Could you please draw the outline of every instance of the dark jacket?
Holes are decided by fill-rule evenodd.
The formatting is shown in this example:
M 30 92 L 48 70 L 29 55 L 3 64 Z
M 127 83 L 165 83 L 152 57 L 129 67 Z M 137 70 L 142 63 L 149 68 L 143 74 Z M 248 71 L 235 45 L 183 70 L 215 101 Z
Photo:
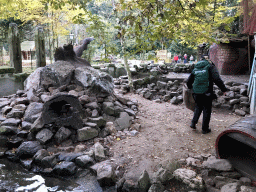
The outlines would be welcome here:
M 208 93 L 213 93 L 213 83 L 214 83 L 220 88 L 222 92 L 224 92 L 228 91 L 228 90 L 224 84 L 221 78 L 220 77 L 220 76 L 216 67 L 212 62 L 208 62 L 210 63 L 209 72 L 209 88 L 207 92 Z M 194 88 L 193 87 L 193 85 L 195 77 L 193 73 L 191 73 L 186 82 L 187 82 L 187 87 L 190 89 Z

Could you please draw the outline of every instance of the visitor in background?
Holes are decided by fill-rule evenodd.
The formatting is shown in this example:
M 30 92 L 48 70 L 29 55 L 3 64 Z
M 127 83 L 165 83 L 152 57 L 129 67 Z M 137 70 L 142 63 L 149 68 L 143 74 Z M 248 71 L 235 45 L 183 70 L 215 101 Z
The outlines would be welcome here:
M 175 63 L 177 63 L 178 59 L 179 59 L 177 54 L 176 56 L 175 54 L 174 59 Z
M 193 55 L 190 56 L 190 61 L 193 61 L 194 59 Z
M 185 63 L 189 62 L 187 60 L 187 54 L 184 54 L 184 63 Z

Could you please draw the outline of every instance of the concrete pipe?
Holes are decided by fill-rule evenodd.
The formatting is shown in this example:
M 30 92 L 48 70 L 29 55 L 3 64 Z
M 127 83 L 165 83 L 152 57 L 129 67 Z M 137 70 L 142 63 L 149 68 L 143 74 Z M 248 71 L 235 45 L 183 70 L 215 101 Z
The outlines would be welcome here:
M 229 160 L 235 169 L 243 175 L 253 180 L 255 184 L 256 178 L 256 115 L 251 115 L 253 116 L 246 117 L 238 121 L 232 125 L 226 130 L 219 134 L 216 140 L 215 146 L 216 152 L 218 158 L 227 159 Z

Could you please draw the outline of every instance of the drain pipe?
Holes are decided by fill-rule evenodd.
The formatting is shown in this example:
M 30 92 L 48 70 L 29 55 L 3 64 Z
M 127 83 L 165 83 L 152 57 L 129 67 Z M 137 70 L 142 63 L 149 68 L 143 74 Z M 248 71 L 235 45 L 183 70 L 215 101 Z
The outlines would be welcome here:
M 232 125 L 226 130 L 220 133 L 217 138 L 215 144 L 216 154 L 218 158 L 226 159 L 230 161 L 234 168 L 244 176 L 249 177 L 253 182 L 255 186 L 256 182 L 256 115 L 251 115 L 253 116 L 246 117 L 238 121 Z

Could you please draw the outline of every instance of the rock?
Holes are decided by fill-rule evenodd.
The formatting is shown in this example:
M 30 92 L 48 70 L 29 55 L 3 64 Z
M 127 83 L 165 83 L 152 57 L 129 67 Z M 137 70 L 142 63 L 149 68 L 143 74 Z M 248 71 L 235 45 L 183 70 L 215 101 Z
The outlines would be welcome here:
M 38 68 L 25 80 L 24 85 L 24 90 L 28 90 L 32 89 L 37 90 L 41 88 L 46 88 L 47 90 L 50 86 L 54 87 L 58 87 L 64 85 L 69 84 L 73 75 L 75 67 L 70 63 L 66 61 L 58 61 L 54 63 L 43 67 Z
M 7 147 L 7 143 L 9 139 L 7 136 L 1 135 L 0 136 L 0 147 L 2 148 L 3 147 Z
M 93 158 L 87 155 L 83 155 L 78 157 L 75 159 L 75 161 L 76 165 L 83 168 L 88 168 L 88 167 L 93 165 L 95 163 Z
M 86 150 L 86 146 L 82 144 L 80 144 L 76 146 L 74 152 L 77 153 L 81 152 Z
M 86 103 L 85 108 L 88 108 L 92 110 L 96 109 L 99 110 L 100 108 L 97 102 L 92 102 L 87 104 Z
M 230 183 L 228 184 L 227 184 L 222 187 L 221 188 L 221 192 L 237 192 L 239 189 L 239 185 L 236 183 Z
M 81 85 L 86 88 L 91 88 L 95 91 L 97 92 L 101 92 L 112 93 L 113 91 L 114 86 L 113 83 L 113 78 L 108 74 L 103 72 L 99 73 L 98 70 L 94 69 L 95 68 L 84 66 L 86 67 L 80 67 L 75 69 L 74 78 L 77 83 L 77 84 Z
M 42 159 L 41 162 L 42 166 L 45 168 L 52 168 L 58 163 L 57 159 L 55 155 L 50 155 L 52 156 L 47 156 Z
M 6 106 L 2 108 L 2 113 L 5 115 L 9 113 L 12 109 L 12 107 L 8 106 Z
M 14 106 L 13 105 L 13 109 L 19 110 L 23 112 L 25 112 L 25 111 L 27 107 L 25 104 L 18 104 Z
M 114 105 L 112 102 L 103 102 L 103 112 L 108 115 L 113 116 L 115 114 Z
M 121 131 L 125 129 L 130 127 L 132 123 L 131 118 L 126 112 L 121 112 L 120 115 L 120 117 L 116 119 L 116 121 L 114 122 L 116 129 L 116 130 Z
M 63 141 L 67 139 L 71 135 L 71 131 L 68 129 L 64 127 L 61 127 L 56 133 L 54 136 L 55 141 L 59 144 Z
M 232 105 L 239 103 L 241 101 L 238 99 L 233 99 L 229 101 L 229 104 Z
M 173 177 L 172 173 L 168 170 L 163 168 L 161 168 L 156 172 L 154 174 L 154 182 L 160 182 L 164 184 L 166 184 L 169 180 L 173 178 Z
M 181 168 L 178 169 L 173 172 L 173 176 L 177 179 L 180 180 L 191 187 L 191 188 L 195 188 L 202 189 L 203 187 L 203 181 L 201 177 L 197 176 L 196 172 L 192 170 Z
M 21 121 L 20 119 L 10 118 L 7 119 L 1 123 L 1 126 L 11 126 L 18 127 L 20 125 Z
M 99 133 L 98 130 L 95 129 L 90 127 L 85 127 L 81 129 L 78 129 L 77 132 L 77 137 L 78 141 L 84 141 L 97 137 Z
M 178 104 L 179 102 L 179 100 L 175 95 L 170 101 L 171 104 Z
M 105 158 L 104 147 L 98 142 L 94 144 L 94 152 L 96 161 L 101 161 L 105 159 L 106 157 Z
M 16 109 L 12 109 L 7 115 L 6 118 L 19 118 L 19 119 L 23 117 L 24 112 L 20 110 Z
M 14 135 L 18 133 L 18 128 L 15 126 L 9 126 L 1 125 L 0 128 L 0 135 Z
M 41 162 L 43 158 L 49 156 L 50 155 L 48 151 L 44 149 L 40 149 L 40 151 L 39 149 L 33 157 L 35 163 L 39 165 L 41 165 Z
M 127 113 L 128 113 L 129 116 L 136 116 L 135 112 L 133 110 L 129 108 L 123 110 Z
M 92 112 L 91 118 L 92 116 L 92 118 L 96 118 L 99 117 L 99 113 L 97 109 L 93 109 Z
M 7 159 L 13 162 L 19 162 L 20 160 L 16 153 L 13 152 L 13 150 L 9 150 L 5 152 L 5 157 L 6 155 Z
M 242 110 L 238 109 L 236 109 L 235 111 L 235 115 L 236 114 L 240 116 L 245 116 L 246 114 L 246 112 Z
M 246 177 L 241 177 L 239 180 L 244 184 L 242 185 L 249 186 L 250 186 L 252 181 L 250 181 L 252 180 Z
M 12 136 L 7 143 L 8 148 L 10 149 L 19 147 L 20 145 L 24 140 L 21 138 L 16 136 Z
M 31 126 L 32 124 L 28 122 L 24 121 L 22 121 L 21 125 L 21 129 L 24 130 L 30 130 L 31 128 Z
M 99 117 L 95 118 L 88 118 L 88 122 L 96 123 L 99 128 L 101 128 L 105 127 L 106 123 L 106 120 L 102 117 Z
M 242 97 L 240 97 L 240 101 L 243 102 L 248 102 L 249 100 L 249 98 L 244 96 Z
M 148 192 L 164 192 L 165 188 L 164 187 L 161 183 L 153 183 L 149 189 Z
M 167 83 L 161 81 L 157 81 L 157 85 L 159 88 L 160 89 L 166 89 L 167 85 Z
M 53 173 L 60 176 L 69 176 L 73 175 L 77 172 L 77 168 L 75 164 L 75 163 L 72 162 L 62 161 L 53 168 Z
M 136 130 L 132 130 L 131 132 L 130 130 L 130 135 L 132 136 L 136 136 L 140 133 Z
M 149 189 L 151 184 L 150 181 L 149 175 L 147 171 L 145 170 L 144 170 L 138 181 L 138 187 L 141 192 L 147 192 Z
M 40 101 L 39 96 L 38 98 L 35 94 L 35 90 L 34 89 L 30 89 L 25 93 L 27 94 L 27 98 L 32 102 L 39 102 Z
M 240 191 L 241 192 L 255 192 L 256 191 L 256 187 L 246 186 L 241 186 Z
M 226 177 L 234 179 L 240 179 L 238 178 L 242 177 L 240 173 L 236 172 L 223 172 L 220 174 L 224 177 Z
M 231 178 L 219 176 L 216 176 L 213 180 L 215 184 L 215 187 L 220 189 L 220 188 L 229 183 L 235 183 L 239 181 Z
M 6 101 L 1 101 L 0 104 L 0 109 L 10 104 L 10 101 L 8 100 L 4 100 Z
M 246 96 L 247 94 L 247 89 L 243 88 L 244 89 L 240 89 L 240 94 Z
M 82 153 L 68 153 L 62 152 L 64 153 L 60 153 L 58 157 L 58 161 L 61 161 L 74 162 L 76 158 L 83 155 Z
M 30 132 L 35 133 L 33 132 L 38 132 L 44 127 L 44 123 L 41 114 L 34 122 L 31 126 Z
M 149 91 L 145 91 L 143 95 L 143 97 L 150 100 L 151 98 L 152 100 L 153 94 Z
M 97 174 L 97 179 L 101 186 L 111 186 L 115 184 L 115 175 L 114 168 L 110 161 L 107 160 L 96 164 L 92 166 L 91 165 L 91 169 L 95 171 Z
M 205 167 L 203 168 L 213 169 L 219 171 L 230 171 L 232 170 L 232 166 L 228 160 L 224 159 L 217 159 L 214 157 L 209 157 L 206 162 L 205 160 L 202 165 Z
M 41 130 L 41 131 L 37 133 L 36 138 L 41 144 L 44 144 L 48 142 L 52 138 L 53 134 L 49 129 L 45 129 Z
M 31 159 L 27 159 L 25 160 L 20 160 L 20 162 L 21 166 L 28 170 L 30 170 L 32 168 L 33 160 Z
M 30 123 L 32 123 L 38 118 L 38 114 L 42 112 L 43 108 L 43 103 L 42 103 L 33 102 L 29 104 L 25 112 L 24 117 L 24 121 L 26 121 Z
M 36 153 L 39 150 L 43 148 L 38 141 L 26 141 L 28 142 L 24 142 L 17 148 L 16 153 L 18 157 L 22 158 L 26 158 L 33 157 Z
M 111 135 L 116 133 L 117 131 L 115 127 L 113 122 L 107 122 L 106 125 L 106 127 L 105 127 Z

